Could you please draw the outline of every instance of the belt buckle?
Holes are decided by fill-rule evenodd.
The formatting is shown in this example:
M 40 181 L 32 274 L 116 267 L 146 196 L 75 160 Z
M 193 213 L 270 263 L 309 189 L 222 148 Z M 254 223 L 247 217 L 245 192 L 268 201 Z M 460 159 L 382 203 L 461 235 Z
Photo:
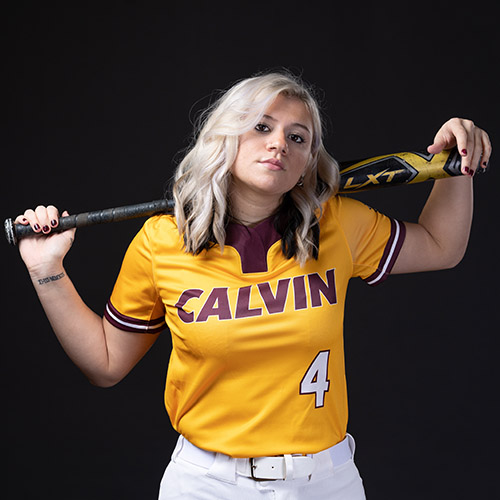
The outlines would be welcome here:
M 250 463 L 251 478 L 256 481 L 261 481 L 259 482 L 266 481 L 276 481 L 276 479 L 270 478 L 262 478 L 255 476 L 254 471 L 255 470 L 257 466 L 254 463 L 254 459 L 253 457 L 249 459 Z

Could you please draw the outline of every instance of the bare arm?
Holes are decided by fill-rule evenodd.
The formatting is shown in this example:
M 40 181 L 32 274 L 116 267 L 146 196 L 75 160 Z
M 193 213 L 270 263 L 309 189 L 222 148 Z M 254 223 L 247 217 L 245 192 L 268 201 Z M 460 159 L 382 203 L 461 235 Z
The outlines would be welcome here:
M 63 267 L 63 259 L 73 242 L 76 230 L 70 230 L 43 238 L 27 238 L 19 244 L 20 253 L 27 267 L 37 294 L 54 331 L 60 343 L 68 355 L 93 384 L 105 387 L 113 385 L 120 381 L 144 355 L 159 336 L 151 334 L 139 335 L 119 330 L 88 308 L 80 297 Z M 29 210 L 16 219 L 16 223 L 31 224 L 35 231 L 49 233 L 50 226 L 55 227 L 59 219 L 56 207 L 38 207 L 35 211 Z
M 406 273 L 450 268 L 458 264 L 464 255 L 467 245 L 472 221 L 473 207 L 473 180 L 474 170 L 481 161 L 480 169 L 487 166 L 491 152 L 491 146 L 488 135 L 470 121 L 454 118 L 443 125 L 436 135 L 433 144 L 427 149 L 432 153 L 437 153 L 444 149 L 457 146 L 462 155 L 462 171 L 465 176 L 435 181 L 432 191 L 420 215 L 418 223 L 405 223 L 407 230 L 406 238 L 398 258 L 391 273 Z

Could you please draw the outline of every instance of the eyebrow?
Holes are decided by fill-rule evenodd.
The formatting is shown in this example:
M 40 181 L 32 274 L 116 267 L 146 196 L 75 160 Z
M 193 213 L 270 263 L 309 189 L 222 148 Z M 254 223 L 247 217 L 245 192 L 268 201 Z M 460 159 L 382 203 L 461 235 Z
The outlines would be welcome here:
M 293 126 L 302 128 L 310 134 L 312 134 L 311 133 L 308 127 L 298 122 L 295 122 L 291 124 Z M 276 122 L 277 120 L 270 115 L 264 114 L 263 117 L 272 121 Z

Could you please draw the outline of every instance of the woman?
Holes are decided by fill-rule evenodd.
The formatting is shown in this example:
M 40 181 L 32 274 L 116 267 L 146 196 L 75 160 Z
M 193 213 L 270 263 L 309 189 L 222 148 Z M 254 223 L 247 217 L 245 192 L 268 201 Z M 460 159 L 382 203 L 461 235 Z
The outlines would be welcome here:
M 486 166 L 492 150 L 487 134 L 468 120 L 454 118 L 443 125 L 428 150 L 431 154 L 457 145 L 462 155 L 462 177 L 436 181 L 417 224 L 395 221 L 352 199 L 337 196 L 338 167 L 322 145 L 321 117 L 314 96 L 299 79 L 285 73 L 271 73 L 243 80 L 230 89 L 203 116 L 195 142 L 177 169 L 173 191 L 176 203 L 175 214 L 150 217 L 129 247 L 103 319 L 94 313 L 81 300 L 63 268 L 63 259 L 74 240 L 74 230 L 21 241 L 19 247 L 45 311 L 64 349 L 94 385 L 111 386 L 123 378 L 149 349 L 167 323 L 171 331 L 173 345 L 165 389 L 165 404 L 174 427 L 181 435 L 161 484 L 160 499 L 182 498 L 245 499 L 257 498 L 358 499 L 365 497 L 362 482 L 353 461 L 354 441 L 347 433 L 347 401 L 344 368 L 342 330 L 344 303 L 349 278 L 358 276 L 374 286 L 391 274 L 450 268 L 460 261 L 466 248 L 472 217 L 472 179 L 476 165 Z M 15 220 L 47 235 L 59 224 L 57 208 L 40 206 Z

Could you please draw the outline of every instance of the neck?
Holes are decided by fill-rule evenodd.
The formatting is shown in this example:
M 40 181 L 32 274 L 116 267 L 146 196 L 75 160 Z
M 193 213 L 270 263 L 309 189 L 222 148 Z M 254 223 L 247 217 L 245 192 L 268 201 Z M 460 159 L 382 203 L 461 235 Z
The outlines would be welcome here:
M 275 200 L 270 200 L 266 203 L 263 199 L 258 202 L 243 198 L 239 196 L 237 198 L 232 196 L 228 212 L 228 216 L 236 223 L 251 227 L 255 226 L 275 213 L 279 205 Z

